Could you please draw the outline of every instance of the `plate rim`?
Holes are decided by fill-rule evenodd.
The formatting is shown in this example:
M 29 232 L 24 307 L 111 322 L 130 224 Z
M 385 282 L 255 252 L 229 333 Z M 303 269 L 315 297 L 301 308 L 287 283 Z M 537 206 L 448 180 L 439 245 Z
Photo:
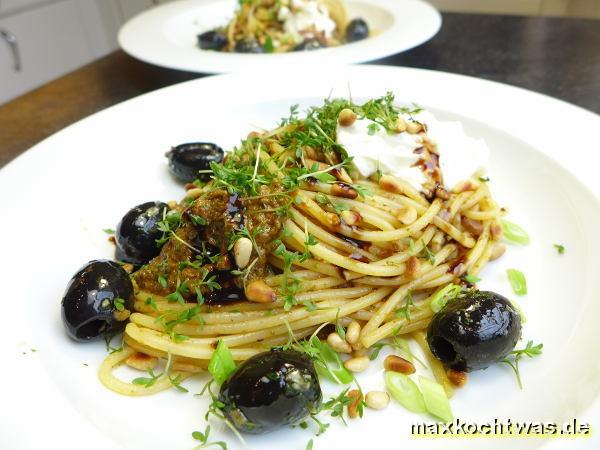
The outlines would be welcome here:
M 550 115 L 557 111 L 562 111 L 586 124 L 592 123 L 600 125 L 600 116 L 583 108 L 555 98 L 539 93 L 501 83 L 455 74 L 420 69 L 362 65 L 363 66 L 350 66 L 343 69 L 348 76 L 365 76 L 377 72 L 393 74 L 403 72 L 410 77 L 431 77 L 436 78 L 440 81 L 447 81 L 459 85 L 471 85 L 483 91 L 498 91 L 505 94 L 512 93 L 507 97 L 516 96 L 523 96 L 535 104 L 540 104 L 547 107 L 543 114 Z M 37 144 L 8 164 L 0 170 L 0 186 L 4 184 L 14 171 L 18 171 L 47 146 L 52 146 L 52 140 L 71 132 L 72 128 L 96 119 L 98 115 L 110 114 L 113 109 L 121 108 L 151 96 L 168 96 L 170 92 L 179 89 L 187 89 L 193 84 L 224 85 L 235 83 L 243 74 L 227 74 L 218 76 L 192 80 L 170 86 L 132 98 L 95 113 L 72 124 Z M 600 196 L 600 180 L 596 179 L 592 186 L 580 179 L 582 185 L 592 193 L 597 200 Z M 596 417 L 600 417 L 600 400 L 596 399 L 595 403 L 588 409 L 587 414 Z M 63 398 L 68 408 L 74 412 L 82 423 L 87 424 L 87 429 L 96 430 L 88 423 L 86 418 L 81 417 L 70 403 Z M 600 127 L 589 129 L 582 131 L 587 135 L 600 141 Z M 98 438 L 98 443 L 108 442 L 106 437 L 97 429 L 94 437 Z M 538 150 L 550 158 L 560 163 L 552 155 L 547 153 L 536 144 L 526 140 Z M 514 133 L 499 125 L 493 125 L 520 139 L 522 138 L 521 133 Z M 14 382 L 10 384 L 3 382 L 6 374 L 0 373 L 0 386 L 14 386 Z M 20 360 L 20 364 L 30 370 L 29 365 L 36 362 Z M 111 447 L 94 446 L 89 448 L 121 448 L 111 440 Z M 5 329 L 0 329 L 0 337 L 7 338 Z M 569 168 L 565 168 L 572 175 L 576 175 Z M 515 115 L 520 118 L 524 112 L 520 112 Z M 503 99 L 503 104 L 510 99 Z M 11 342 L 10 338 L 4 342 Z M 47 434 L 42 438 L 48 438 Z
M 135 33 L 146 32 L 144 21 L 156 20 L 160 14 L 174 14 L 185 9 L 186 4 L 202 3 L 206 5 L 225 2 L 221 0 L 182 0 L 160 5 L 154 8 L 144 11 L 133 17 L 120 27 L 117 38 L 120 48 L 132 57 L 157 66 L 190 72 L 215 74 L 246 70 L 249 65 L 265 65 L 282 66 L 287 63 L 297 62 L 303 64 L 317 63 L 330 66 L 334 65 L 366 62 L 400 53 L 418 46 L 434 37 L 442 27 L 442 14 L 425 0 L 355 0 L 357 3 L 372 4 L 385 9 L 393 16 L 394 22 L 391 28 L 378 36 L 351 44 L 351 48 L 344 46 L 318 51 L 297 53 L 285 53 L 273 55 L 252 55 L 213 52 L 197 50 L 199 58 L 189 58 L 184 61 L 170 62 L 162 56 L 157 56 L 156 50 L 147 51 L 139 46 L 135 39 Z M 397 19 L 401 17 L 400 10 L 400 2 L 406 2 L 422 9 L 423 13 L 428 15 L 428 29 L 419 38 L 406 45 L 398 46 L 393 44 L 394 35 L 389 33 L 398 28 Z M 163 45 L 167 39 L 157 39 L 154 44 Z M 154 39 L 157 33 L 150 33 L 150 39 Z M 163 19 L 164 23 L 169 19 L 168 15 Z M 355 57 L 356 52 L 363 56 Z

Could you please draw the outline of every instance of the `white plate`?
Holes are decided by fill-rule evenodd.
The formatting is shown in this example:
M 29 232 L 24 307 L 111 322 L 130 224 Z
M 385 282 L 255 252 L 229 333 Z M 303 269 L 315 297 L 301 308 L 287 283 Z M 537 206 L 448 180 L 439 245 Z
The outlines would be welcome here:
M 118 40 L 122 48 L 131 55 L 146 62 L 174 69 L 208 73 L 218 73 L 248 70 L 250 66 L 263 69 L 268 65 L 274 68 L 301 67 L 307 64 L 342 64 L 364 62 L 402 52 L 423 43 L 435 35 L 441 26 L 441 16 L 432 6 L 420 0 L 349 0 L 345 2 L 350 18 L 363 17 L 372 30 L 379 32 L 376 36 L 354 43 L 331 48 L 312 51 L 271 54 L 249 54 L 229 53 L 201 50 L 197 44 L 197 35 L 203 32 L 228 23 L 237 7 L 237 0 L 182 0 L 154 8 L 135 17 L 125 24 L 119 32 Z
M 128 208 L 147 200 L 180 198 L 183 190 L 168 174 L 163 152 L 175 143 L 204 139 L 229 147 L 256 125 L 269 126 L 286 114 L 291 103 L 309 106 L 329 95 L 346 96 L 350 88 L 354 100 L 369 98 L 393 89 L 399 100 L 418 102 L 446 119 L 462 119 L 468 133 L 485 139 L 491 148 L 493 168 L 491 186 L 497 198 L 510 208 L 510 217 L 527 229 L 533 238 L 529 247 L 510 247 L 505 257 L 485 268 L 482 287 L 510 293 L 504 270 L 513 266 L 526 272 L 530 293 L 519 301 L 528 317 L 523 338 L 545 343 L 543 356 L 520 364 L 526 389 L 519 391 L 508 367 L 499 366 L 471 374 L 468 388 L 458 391 L 452 403 L 456 418 L 474 420 L 508 419 L 562 422 L 570 418 L 598 425 L 600 418 L 597 396 L 600 388 L 600 301 L 600 279 L 597 275 L 600 223 L 598 161 L 595 150 L 600 142 L 600 117 L 572 105 L 517 88 L 461 76 L 413 69 L 362 66 L 338 69 L 333 75 L 293 72 L 285 79 L 260 74 L 213 77 L 181 84 L 136 98 L 84 119 L 40 143 L 0 171 L 1 234 L 3 241 L 0 274 L 2 281 L 3 320 L 0 329 L 2 368 L 0 375 L 0 448 L 11 450 L 49 448 L 74 449 L 191 449 L 190 431 L 202 428 L 207 400 L 173 391 L 144 398 L 126 398 L 103 389 L 95 374 L 105 352 L 103 343 L 79 345 L 66 338 L 60 319 L 59 304 L 67 280 L 85 261 L 113 255 L 102 228 L 113 227 Z M 347 428 L 335 426 L 315 440 L 315 449 L 344 448 L 363 449 L 383 441 L 397 448 L 431 448 L 432 441 L 410 438 L 410 424 L 426 420 L 392 405 L 384 412 L 367 411 L 366 417 Z M 306 430 L 288 430 L 247 440 L 251 449 L 303 449 L 311 434 Z M 436 448 L 503 448 L 508 442 L 494 439 L 437 439 Z M 364 390 L 382 388 L 381 362 L 359 377 Z M 597 434 L 590 439 L 555 440 L 548 445 L 588 448 L 599 440 Z M 533 448 L 546 443 L 538 439 L 521 439 L 518 448 Z M 567 252 L 559 256 L 552 244 L 564 244 Z M 232 435 L 225 433 L 232 449 L 239 447 Z M 199 382 L 189 384 L 195 393 Z

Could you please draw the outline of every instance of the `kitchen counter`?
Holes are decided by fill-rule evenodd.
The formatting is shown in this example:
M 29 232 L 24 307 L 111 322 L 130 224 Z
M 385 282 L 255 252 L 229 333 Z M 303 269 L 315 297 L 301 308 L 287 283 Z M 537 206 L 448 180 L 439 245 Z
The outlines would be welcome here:
M 412 50 L 372 62 L 378 64 L 424 68 L 463 74 L 511 84 L 559 98 L 600 114 L 600 21 L 595 20 L 445 13 L 441 30 L 432 40 Z M 0 107 L 0 167 L 44 138 L 88 115 L 120 102 L 144 93 L 179 82 L 201 77 L 206 75 L 165 69 L 138 61 L 121 51 L 117 51 L 18 98 Z

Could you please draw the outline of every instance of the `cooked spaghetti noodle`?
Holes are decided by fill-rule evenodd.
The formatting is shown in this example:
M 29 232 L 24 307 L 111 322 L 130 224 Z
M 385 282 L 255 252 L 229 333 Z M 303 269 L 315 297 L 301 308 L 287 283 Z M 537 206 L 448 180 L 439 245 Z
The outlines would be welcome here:
M 401 179 L 379 172 L 368 179 L 361 177 L 343 147 L 335 142 L 340 111 L 349 109 L 376 122 L 390 133 L 410 133 L 396 130 L 397 119 L 407 112 L 393 105 L 393 97 L 389 96 L 358 106 L 347 100 L 326 101 L 324 106 L 312 109 L 303 120 L 293 115 L 274 130 L 251 134 L 220 164 L 213 164 L 205 182 L 197 182 L 195 198 L 187 197 L 165 218 L 165 242 L 160 255 L 132 275 L 136 287 L 134 308 L 125 331 L 126 354 L 109 356 L 101 371 L 101 380 L 108 388 L 126 395 L 150 394 L 169 387 L 170 383 L 154 384 L 152 389 L 126 384 L 111 375 L 112 369 L 137 352 L 159 358 L 168 358 L 172 369 L 187 374 L 205 370 L 219 339 L 226 343 L 235 359 L 240 361 L 288 341 L 291 332 L 297 340 L 307 337 L 329 322 L 345 326 L 352 320 L 361 323 L 360 341 L 354 348 L 367 348 L 390 336 L 416 334 L 417 342 L 424 342 L 420 332 L 426 328 L 433 314 L 430 304 L 436 293 L 450 284 L 468 284 L 465 275 L 476 276 L 493 256 L 501 234 L 499 220 L 503 213 L 490 194 L 487 184 L 476 176 L 446 191 L 438 166 L 433 167 L 431 181 L 420 192 Z M 428 139 L 425 126 L 413 127 L 423 140 L 419 164 L 430 167 L 437 162 L 436 145 Z M 433 373 L 445 387 L 449 386 L 442 368 Z M 239 255 L 242 240 L 248 244 L 245 255 Z

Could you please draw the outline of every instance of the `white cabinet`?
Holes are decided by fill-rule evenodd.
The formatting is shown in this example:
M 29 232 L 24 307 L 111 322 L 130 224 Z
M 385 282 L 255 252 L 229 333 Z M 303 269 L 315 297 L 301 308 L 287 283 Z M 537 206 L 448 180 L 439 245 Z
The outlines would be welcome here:
M 111 51 L 116 49 L 116 34 L 121 18 L 111 12 L 105 0 L 0 0 L 0 104 L 73 70 Z

